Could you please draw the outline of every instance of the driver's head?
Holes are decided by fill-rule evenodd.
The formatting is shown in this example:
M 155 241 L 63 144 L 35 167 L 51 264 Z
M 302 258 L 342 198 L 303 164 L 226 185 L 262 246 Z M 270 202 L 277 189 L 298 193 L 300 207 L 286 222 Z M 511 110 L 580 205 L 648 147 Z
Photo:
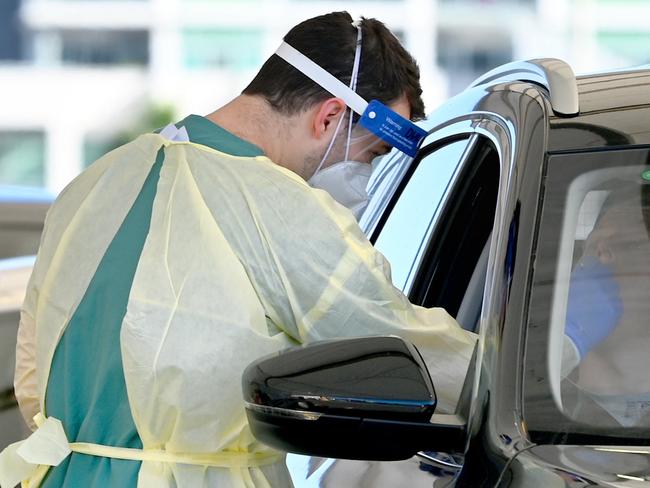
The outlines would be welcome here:
M 586 240 L 585 255 L 597 258 L 599 262 L 608 268 L 619 289 L 622 308 L 622 315 L 618 326 L 606 341 L 611 348 L 632 341 L 638 342 L 650 338 L 650 328 L 647 323 L 647 318 L 650 313 L 650 186 L 646 184 L 634 185 L 618 183 L 616 189 L 612 191 L 603 204 L 594 228 Z M 649 343 L 646 347 L 646 353 L 650 352 Z
M 615 327 L 604 341 L 580 365 L 580 385 L 588 391 L 605 396 L 650 394 L 650 381 L 646 370 L 648 354 L 650 354 L 650 326 L 647 319 L 650 314 L 650 186 L 646 184 L 632 184 L 613 182 L 615 188 L 604 202 L 595 225 L 586 242 L 585 257 L 595 258 L 608 270 L 620 297 L 621 312 Z M 602 303 L 593 303 L 594 308 L 603 307 Z
M 650 185 L 626 185 L 615 189 L 608 196 L 602 206 L 597 220 L 592 231 L 586 241 L 585 254 L 597 257 L 600 262 L 611 267 L 614 274 L 622 275 L 637 274 L 641 269 L 645 269 L 644 273 L 650 275 L 650 270 L 643 265 L 650 262 Z

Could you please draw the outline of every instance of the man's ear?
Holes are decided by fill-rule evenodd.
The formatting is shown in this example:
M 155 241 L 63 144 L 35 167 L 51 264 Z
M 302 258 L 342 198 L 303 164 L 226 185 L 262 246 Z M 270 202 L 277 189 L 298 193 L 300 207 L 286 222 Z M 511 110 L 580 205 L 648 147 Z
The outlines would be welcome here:
M 347 106 L 343 100 L 339 98 L 334 97 L 326 100 L 316 105 L 313 115 L 312 132 L 314 137 L 318 139 L 326 137 L 331 139 L 339 121 L 345 114 Z

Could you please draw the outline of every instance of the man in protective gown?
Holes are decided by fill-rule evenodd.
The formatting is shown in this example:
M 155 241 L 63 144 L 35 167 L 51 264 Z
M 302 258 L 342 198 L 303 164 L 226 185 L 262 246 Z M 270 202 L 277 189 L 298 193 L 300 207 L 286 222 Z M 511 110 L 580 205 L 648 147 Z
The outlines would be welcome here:
M 342 121 L 352 121 L 345 104 L 276 56 L 272 56 L 243 94 L 206 117 L 192 115 L 162 131 L 146 134 L 100 158 L 62 192 L 49 213 L 21 316 L 17 350 L 16 393 L 22 413 L 35 431 L 27 440 L 9 446 L 0 456 L 0 484 L 8 487 L 22 480 L 26 486 L 58 487 L 221 488 L 292 486 L 283 455 L 257 442 L 248 428 L 241 392 L 241 372 L 254 359 L 283 349 L 325 339 L 394 333 L 419 346 L 436 385 L 440 411 L 454 410 L 476 337 L 460 328 L 444 310 L 417 308 L 391 283 L 389 265 L 364 236 L 351 212 L 325 192 L 308 184 L 316 169 L 343 160 L 342 151 L 363 164 L 390 148 L 351 125 L 346 144 L 334 141 Z M 364 45 L 357 52 L 356 91 L 366 99 L 378 99 L 409 120 L 424 116 L 416 64 L 391 33 L 379 22 L 368 18 L 354 25 L 347 13 L 335 13 L 304 21 L 289 32 L 284 40 L 348 85 L 361 33 Z

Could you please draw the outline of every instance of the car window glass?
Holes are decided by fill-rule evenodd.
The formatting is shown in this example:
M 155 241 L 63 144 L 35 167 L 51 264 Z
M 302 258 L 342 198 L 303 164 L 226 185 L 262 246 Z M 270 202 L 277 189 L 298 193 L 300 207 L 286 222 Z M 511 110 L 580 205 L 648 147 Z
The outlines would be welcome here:
M 22 256 L 35 255 L 39 246 L 42 229 L 42 225 L 38 225 L 26 223 L 22 225 L 16 224 L 6 224 L 0 223 L 0 259 Z
M 650 383 L 647 372 L 650 362 L 650 235 L 650 151 L 642 149 L 559 155 L 550 158 L 541 219 L 536 262 L 530 297 L 529 333 L 527 343 L 528 370 L 533 375 L 526 388 L 528 419 L 533 430 L 555 430 L 561 432 L 627 437 L 650 427 Z
M 0 259 L 21 256 L 36 254 L 39 244 L 46 213 L 52 200 L 48 195 L 41 191 L 28 188 L 12 187 L 0 187 Z
M 442 307 L 459 321 L 463 328 L 474 331 L 477 327 L 481 308 L 486 275 L 490 236 L 493 228 L 499 184 L 500 166 L 498 154 L 493 145 L 485 139 L 477 137 L 459 171 L 458 175 L 427 243 L 425 256 L 416 277 L 410 296 L 412 301 L 428 307 Z
M 403 290 L 410 275 L 417 266 L 418 257 L 425 237 L 434 220 L 436 213 L 468 144 L 468 139 L 462 139 L 443 146 L 422 158 L 416 168 L 392 209 L 375 243 L 375 247 L 383 253 L 391 264 L 393 284 Z
M 561 283 L 565 292 L 556 296 L 555 304 L 564 334 L 570 338 L 580 357 L 580 364 L 567 379 L 624 426 L 637 424 L 642 421 L 650 423 L 650 382 L 646 369 L 650 362 L 650 335 L 647 319 L 650 314 L 650 242 L 648 235 L 650 224 L 650 184 L 640 176 L 646 167 L 631 167 L 591 171 L 576 179 L 569 189 L 567 201 L 579 203 L 576 216 L 569 216 L 560 242 L 568 249 L 573 246 L 572 252 L 562 255 L 558 265 L 564 271 Z

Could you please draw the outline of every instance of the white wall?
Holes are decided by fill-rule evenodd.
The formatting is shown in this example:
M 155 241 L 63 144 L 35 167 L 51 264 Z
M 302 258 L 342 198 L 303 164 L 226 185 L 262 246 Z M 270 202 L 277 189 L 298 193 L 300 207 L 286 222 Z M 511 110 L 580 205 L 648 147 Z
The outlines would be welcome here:
M 513 58 L 557 57 L 567 60 L 579 73 L 609 66 L 616 67 L 625 61 L 598 51 L 594 33 L 603 26 L 649 30 L 650 1 L 633 12 L 620 7 L 620 3 L 591 0 L 538 0 L 536 7 L 505 3 L 445 2 L 438 0 L 371 0 L 367 1 L 309 0 L 242 0 L 238 1 L 182 0 L 25 0 L 20 14 L 27 29 L 39 33 L 35 38 L 35 62 L 29 65 L 0 66 L 0 130 L 37 129 L 46 132 L 46 186 L 56 193 L 82 168 L 82 142 L 86 135 L 116 131 L 135 118 L 148 103 L 173 104 L 181 116 L 191 113 L 205 114 L 236 96 L 252 77 L 255 71 L 195 70 L 184 69 L 182 57 L 182 29 L 187 26 L 262 27 L 264 32 L 262 59 L 268 57 L 279 44 L 283 34 L 300 20 L 326 12 L 346 9 L 355 17 L 362 15 L 379 18 L 392 28 L 403 32 L 406 46 L 419 62 L 427 110 L 435 109 L 448 95 L 450 75 L 436 66 L 436 52 L 446 47 L 436 45 L 438 29 L 456 32 L 461 36 L 479 36 L 489 44 L 492 32 L 512 38 Z M 150 65 L 145 68 L 82 68 L 60 65 L 61 45 L 58 29 L 138 29 L 150 32 Z

